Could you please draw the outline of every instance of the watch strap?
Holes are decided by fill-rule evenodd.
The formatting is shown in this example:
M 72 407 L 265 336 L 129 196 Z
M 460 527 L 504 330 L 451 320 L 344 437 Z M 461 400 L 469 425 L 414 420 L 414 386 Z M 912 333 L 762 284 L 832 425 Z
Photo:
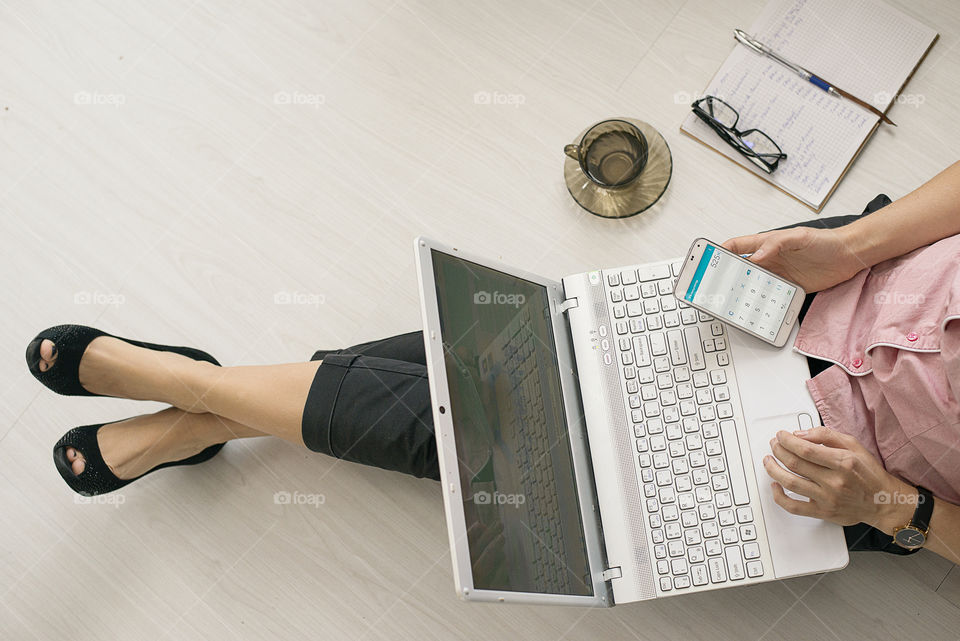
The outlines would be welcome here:
M 923 532 L 927 532 L 928 530 L 934 507 L 934 497 L 931 491 L 921 486 L 916 487 L 919 494 L 918 503 L 913 516 L 909 524 Z

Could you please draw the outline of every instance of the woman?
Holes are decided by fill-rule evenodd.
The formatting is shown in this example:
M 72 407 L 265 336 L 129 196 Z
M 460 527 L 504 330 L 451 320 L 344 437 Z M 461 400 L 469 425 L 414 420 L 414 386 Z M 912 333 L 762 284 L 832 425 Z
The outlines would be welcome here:
M 959 162 L 895 204 L 881 196 L 866 208 L 870 215 L 826 219 L 727 241 L 724 246 L 818 294 L 809 305 L 795 346 L 810 357 L 814 378 L 807 384 L 826 426 L 796 433 L 779 432 L 764 463 L 778 504 L 787 511 L 846 525 L 850 549 L 883 549 L 897 553 L 909 552 L 890 542 L 892 532 L 912 518 L 920 485 L 929 488 L 936 497 L 926 547 L 952 561 L 960 560 L 960 431 L 960 167 Z M 317 352 L 310 362 L 267 366 L 220 367 L 214 357 L 195 349 L 155 345 L 115 337 L 83 326 L 57 326 L 40 333 L 27 348 L 27 364 L 38 380 L 56 392 L 68 395 L 103 395 L 168 403 L 172 408 L 114 423 L 77 427 L 54 446 L 54 462 L 64 479 L 76 492 L 91 495 L 113 491 L 160 467 L 198 463 L 210 459 L 230 439 L 269 435 L 340 458 L 435 479 L 439 479 L 422 337 L 416 332 L 335 351 Z M 786 495 L 785 489 L 812 499 L 802 502 Z

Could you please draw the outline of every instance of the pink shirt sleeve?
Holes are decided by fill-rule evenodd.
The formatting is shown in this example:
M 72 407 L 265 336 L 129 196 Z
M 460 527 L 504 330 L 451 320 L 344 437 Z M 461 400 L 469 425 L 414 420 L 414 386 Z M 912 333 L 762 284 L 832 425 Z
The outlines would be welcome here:
M 952 391 L 953 401 L 960 403 L 960 317 L 949 318 L 945 321 L 943 333 L 941 339 L 941 354 L 948 384 Z

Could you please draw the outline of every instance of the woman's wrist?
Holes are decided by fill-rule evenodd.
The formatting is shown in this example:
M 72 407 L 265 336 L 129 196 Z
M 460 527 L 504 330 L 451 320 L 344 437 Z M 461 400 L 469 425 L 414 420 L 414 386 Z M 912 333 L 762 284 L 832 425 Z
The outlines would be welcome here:
M 862 270 L 871 267 L 881 261 L 883 233 L 871 226 L 869 218 L 864 218 L 836 229 L 840 235 L 843 249 L 845 253 L 843 259 L 850 272 L 850 277 Z
M 868 523 L 891 537 L 895 528 L 904 526 L 912 520 L 916 508 L 919 495 L 916 488 L 891 476 L 892 482 L 888 484 L 887 488 L 876 493 L 873 498 L 875 510 L 875 517 Z

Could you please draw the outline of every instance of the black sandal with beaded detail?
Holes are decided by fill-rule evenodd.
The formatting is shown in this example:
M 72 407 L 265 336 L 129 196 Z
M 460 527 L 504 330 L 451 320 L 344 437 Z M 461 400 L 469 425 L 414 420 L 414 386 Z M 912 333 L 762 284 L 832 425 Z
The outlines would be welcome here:
M 213 445 L 188 458 L 158 465 L 139 476 L 131 479 L 121 479 L 116 476 L 102 458 L 97 437 L 98 430 L 108 423 L 76 427 L 70 430 L 57 442 L 53 449 L 53 457 L 57 470 L 69 487 L 79 494 L 85 496 L 95 496 L 115 491 L 157 470 L 168 467 L 199 464 L 212 458 L 223 448 L 223 443 Z M 79 475 L 73 472 L 72 464 L 65 453 L 70 446 L 84 456 L 84 469 Z
M 72 396 L 103 396 L 88 391 L 80 384 L 78 374 L 81 359 L 89 343 L 101 336 L 109 336 L 139 347 L 160 351 L 174 352 L 199 361 L 205 361 L 219 366 L 219 362 L 213 356 L 199 349 L 161 345 L 117 337 L 97 329 L 80 325 L 57 325 L 41 332 L 27 345 L 26 358 L 28 367 L 33 376 L 44 385 L 58 394 Z M 44 339 L 50 339 L 54 344 L 54 353 L 56 357 L 53 365 L 46 371 L 40 371 L 40 347 Z

